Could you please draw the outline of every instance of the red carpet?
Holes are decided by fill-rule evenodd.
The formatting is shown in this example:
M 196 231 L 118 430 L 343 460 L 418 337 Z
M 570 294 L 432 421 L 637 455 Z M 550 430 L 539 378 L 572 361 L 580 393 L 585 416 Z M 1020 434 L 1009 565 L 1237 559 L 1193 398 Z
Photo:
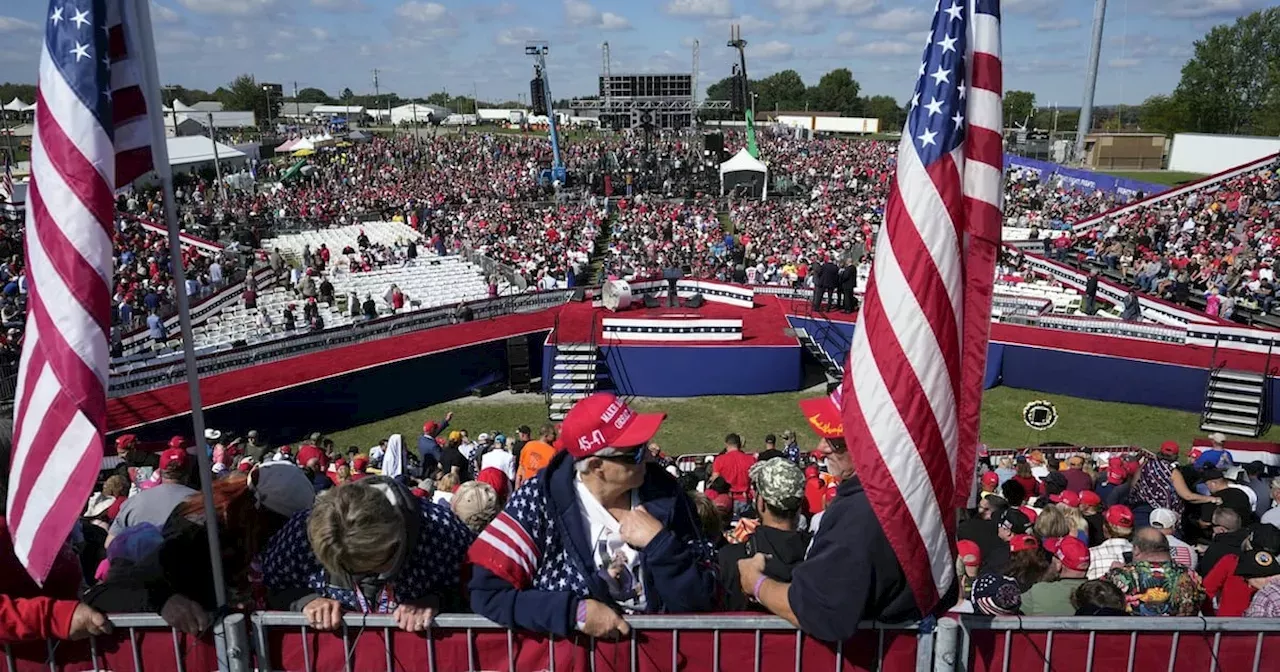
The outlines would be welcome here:
M 670 314 L 696 314 L 698 318 L 713 319 L 741 318 L 743 322 L 743 341 L 713 342 L 723 347 L 744 346 L 796 346 L 798 341 L 792 336 L 787 336 L 784 331 L 790 327 L 781 303 L 775 296 L 756 295 L 754 308 L 748 309 L 717 303 L 708 302 L 698 309 L 684 307 L 647 309 L 640 307 L 614 313 L 601 308 L 594 308 L 587 302 L 567 304 L 561 308 L 557 334 L 553 334 L 553 340 L 573 343 L 590 341 L 593 326 L 597 343 L 602 342 L 600 319 L 605 316 L 632 319 L 652 318 Z M 659 346 L 685 346 L 698 343 L 698 341 L 646 341 L 642 343 L 610 343 L 611 346 L 625 347 L 630 345 L 650 347 Z
M 556 309 L 435 328 L 380 340 L 309 353 L 270 363 L 203 377 L 200 381 L 204 408 L 210 408 L 330 377 L 461 347 L 550 329 L 554 322 Z M 182 383 L 108 400 L 108 432 L 116 432 L 188 413 L 190 406 L 187 385 Z

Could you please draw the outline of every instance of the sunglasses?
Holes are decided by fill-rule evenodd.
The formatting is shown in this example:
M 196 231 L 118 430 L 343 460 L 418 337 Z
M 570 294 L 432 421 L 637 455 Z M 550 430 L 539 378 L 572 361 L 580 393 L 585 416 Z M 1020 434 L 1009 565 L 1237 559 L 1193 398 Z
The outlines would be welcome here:
M 622 463 L 639 464 L 643 462 L 647 451 L 642 445 L 624 453 L 613 455 L 597 455 L 600 459 L 618 463 Z

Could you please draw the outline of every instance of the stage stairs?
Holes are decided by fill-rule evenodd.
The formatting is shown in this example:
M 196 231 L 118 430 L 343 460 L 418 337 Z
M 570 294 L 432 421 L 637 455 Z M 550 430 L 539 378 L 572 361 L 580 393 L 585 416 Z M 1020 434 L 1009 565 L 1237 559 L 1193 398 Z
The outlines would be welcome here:
M 575 402 L 596 392 L 613 388 L 607 364 L 597 345 L 590 343 L 557 343 L 547 396 L 549 420 L 560 421 Z
M 1219 432 L 1238 436 L 1259 437 L 1266 427 L 1266 378 L 1264 374 L 1216 367 L 1210 373 L 1206 390 L 1200 428 L 1204 432 Z
M 844 366 L 834 360 L 824 347 L 819 344 L 808 330 L 803 328 L 795 328 L 794 332 L 797 339 L 804 349 L 808 352 L 821 364 L 829 386 L 838 384 L 842 381 L 844 374 Z

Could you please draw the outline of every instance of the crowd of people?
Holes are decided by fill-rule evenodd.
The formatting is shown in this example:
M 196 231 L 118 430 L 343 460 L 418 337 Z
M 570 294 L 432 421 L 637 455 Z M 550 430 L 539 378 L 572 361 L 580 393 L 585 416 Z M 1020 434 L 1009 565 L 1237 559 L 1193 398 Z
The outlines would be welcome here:
M 1276 618 L 1280 613 L 1280 561 L 1280 479 L 1272 479 L 1263 463 L 1233 464 L 1230 452 L 1221 448 L 1224 437 L 1216 434 L 1213 447 L 1194 450 L 1185 464 L 1177 442 L 1165 442 L 1155 454 L 1073 455 L 1057 466 L 1040 450 L 1000 458 L 982 477 L 978 515 L 960 525 L 956 572 L 963 589 L 959 610 L 989 615 L 1067 616 L 1071 615 L 1204 616 Z
M 317 432 L 299 444 L 272 445 L 255 430 L 240 437 L 210 429 L 198 444 L 177 436 L 157 452 L 128 434 L 116 439 L 118 466 L 104 473 L 44 587 L 31 583 L 9 546 L 0 550 L 5 571 L 0 581 L 0 641 L 107 633 L 111 613 L 155 612 L 183 632 L 202 633 L 219 612 L 205 526 L 217 524 L 229 609 L 300 611 L 313 629 L 335 630 L 343 613 L 388 614 L 407 632 L 423 631 L 437 613 L 473 611 L 505 626 L 542 633 L 612 637 L 628 633 L 626 614 L 771 611 L 826 642 L 850 638 L 865 615 L 891 622 L 921 618 L 891 547 L 863 491 L 839 425 L 839 395 L 804 400 L 801 411 L 818 437 L 816 450 L 803 451 L 792 429 L 754 445 L 730 432 L 720 453 L 681 468 L 655 441 L 666 414 L 639 414 L 608 392 L 579 401 L 560 424 L 476 434 L 457 427 L 452 413 L 424 423 L 419 437 L 392 435 L 371 448 L 341 447 Z M 981 471 L 975 509 L 961 512 L 953 589 L 937 610 L 998 616 L 1171 616 L 1280 617 L 1280 484 L 1261 463 L 1235 464 L 1217 435 L 1213 446 L 1184 455 L 1174 441 L 1148 451 L 1069 455 L 1062 463 L 1041 448 L 994 458 Z M 216 521 L 208 521 L 200 493 L 197 450 L 208 456 Z
M 1270 164 L 1200 189 L 1104 219 L 1097 228 L 1073 242 L 1086 258 L 1115 272 L 1142 291 L 1185 305 L 1193 293 L 1204 296 L 1206 313 L 1230 321 L 1239 305 L 1270 313 L 1276 302 L 1275 272 L 1277 237 L 1275 225 L 1280 216 L 1280 164 Z

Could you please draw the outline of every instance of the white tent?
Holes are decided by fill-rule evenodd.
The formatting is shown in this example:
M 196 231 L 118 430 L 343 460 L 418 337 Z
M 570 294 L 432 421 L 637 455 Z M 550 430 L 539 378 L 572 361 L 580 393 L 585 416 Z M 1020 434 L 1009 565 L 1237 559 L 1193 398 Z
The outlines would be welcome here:
M 392 108 L 390 114 L 391 123 L 398 125 L 408 123 L 417 123 L 421 124 L 430 122 L 433 117 L 440 119 L 438 111 L 431 106 L 422 104 L 415 104 L 412 103 Z
M 722 196 L 736 187 L 741 186 L 747 188 L 750 196 L 762 198 L 767 198 L 767 182 L 768 170 L 765 164 L 750 155 L 747 149 L 743 148 L 731 158 L 720 165 L 721 189 Z
M 175 167 L 183 167 L 194 164 L 212 163 L 214 159 L 214 151 L 213 144 L 209 138 L 202 136 L 167 138 L 167 145 L 171 165 Z M 224 170 L 228 162 L 239 164 L 244 162 L 246 154 L 228 145 L 217 143 L 217 152 L 219 161 L 224 163 Z
M 27 110 L 28 106 L 16 97 L 13 100 L 3 106 L 3 110 L 10 111 L 21 112 Z

